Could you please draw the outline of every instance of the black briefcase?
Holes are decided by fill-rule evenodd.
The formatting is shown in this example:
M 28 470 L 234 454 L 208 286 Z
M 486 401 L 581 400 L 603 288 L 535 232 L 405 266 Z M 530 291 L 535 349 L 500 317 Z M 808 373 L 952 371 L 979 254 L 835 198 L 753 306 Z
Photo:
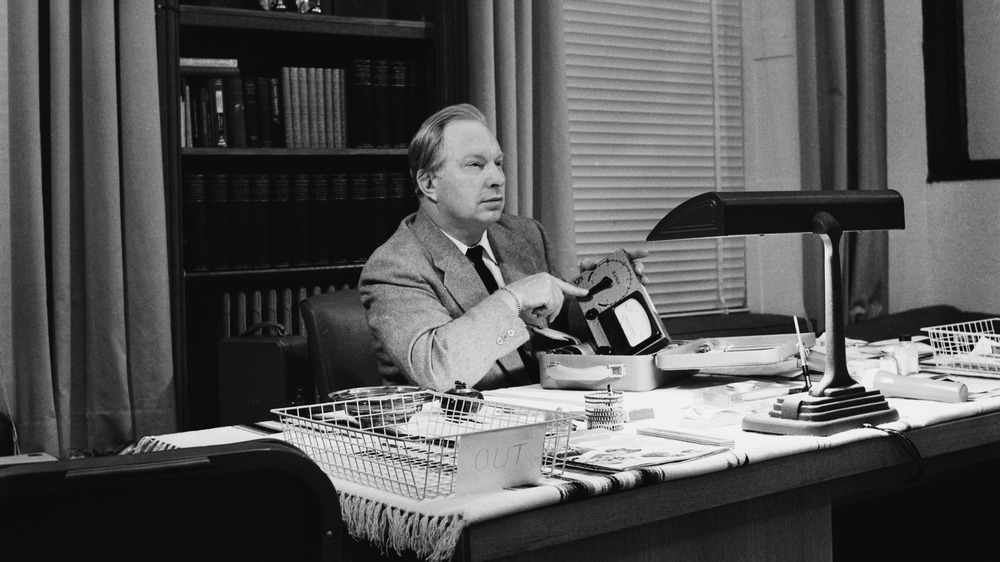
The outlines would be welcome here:
M 144 453 L 34 463 L 0 468 L 0 503 L 3 507 L 0 529 L 3 560 L 67 560 L 90 558 L 106 561 L 171 561 L 266 560 L 326 561 L 338 559 L 342 534 L 338 495 L 329 477 L 300 450 L 284 442 L 266 439 L 247 442 Z
M 315 393 L 309 362 L 306 336 L 287 335 L 284 327 L 274 322 L 262 322 L 254 325 L 240 336 L 220 340 L 218 347 L 220 413 L 220 424 L 227 425 L 250 423 L 274 419 L 271 409 L 314 402 Z M 273 335 L 264 335 L 265 330 L 273 331 Z

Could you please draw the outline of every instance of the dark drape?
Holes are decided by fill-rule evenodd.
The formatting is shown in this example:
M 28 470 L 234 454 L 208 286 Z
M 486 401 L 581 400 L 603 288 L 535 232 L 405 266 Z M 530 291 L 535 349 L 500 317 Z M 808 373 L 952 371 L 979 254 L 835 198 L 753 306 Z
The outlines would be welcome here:
M 885 47 L 883 5 L 881 0 L 818 0 L 796 3 L 799 39 L 800 115 L 802 146 L 802 173 L 804 189 L 831 190 L 886 189 L 886 122 Z M 845 321 L 850 324 L 886 314 L 888 310 L 888 237 L 886 232 L 863 232 L 844 235 L 842 252 L 845 295 Z M 825 322 L 822 243 L 817 237 L 808 237 L 804 246 L 805 291 L 804 300 L 807 313 L 822 326 Z
M 172 432 L 176 424 L 170 327 L 164 192 L 155 45 L 155 4 L 149 1 L 53 0 L 49 2 L 0 2 L 0 218 L 0 408 L 14 420 L 20 452 L 47 452 L 56 456 L 115 451 L 145 435 Z

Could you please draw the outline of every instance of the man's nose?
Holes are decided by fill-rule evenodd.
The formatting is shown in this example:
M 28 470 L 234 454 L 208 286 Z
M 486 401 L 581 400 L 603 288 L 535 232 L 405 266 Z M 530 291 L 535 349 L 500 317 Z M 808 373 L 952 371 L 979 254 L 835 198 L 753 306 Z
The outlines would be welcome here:
M 489 179 L 490 185 L 493 186 L 502 187 L 505 183 L 505 175 L 502 168 L 493 163 L 488 164 L 490 174 Z

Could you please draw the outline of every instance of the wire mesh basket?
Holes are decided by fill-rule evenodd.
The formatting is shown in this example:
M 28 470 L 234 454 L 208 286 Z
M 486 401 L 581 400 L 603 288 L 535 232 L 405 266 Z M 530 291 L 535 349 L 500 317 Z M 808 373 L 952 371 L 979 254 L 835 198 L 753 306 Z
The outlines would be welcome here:
M 409 392 L 369 394 L 364 392 L 347 399 L 318 404 L 273 409 L 282 426 L 285 439 L 300 448 L 331 476 L 420 500 L 451 495 L 456 491 L 458 463 L 463 437 L 478 433 L 521 427 L 538 427 L 537 435 L 543 436 L 540 476 L 560 474 L 564 469 L 573 417 L 570 413 L 529 408 L 425 390 Z
M 922 328 L 929 336 L 930 343 L 934 350 L 934 362 L 936 366 L 956 370 L 971 376 L 1000 377 L 1000 318 L 980 320 Z

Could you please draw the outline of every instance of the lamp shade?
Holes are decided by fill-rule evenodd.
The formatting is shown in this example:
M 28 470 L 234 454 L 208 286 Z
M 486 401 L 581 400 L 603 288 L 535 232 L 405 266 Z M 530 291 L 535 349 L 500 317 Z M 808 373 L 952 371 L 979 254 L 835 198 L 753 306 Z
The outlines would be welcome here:
M 814 233 L 814 217 L 822 211 L 836 218 L 843 231 L 904 229 L 903 198 L 894 190 L 873 191 L 775 191 L 743 192 L 707 192 L 686 200 L 665 215 L 647 236 L 646 241 L 652 241 L 745 235 L 788 233 Z

